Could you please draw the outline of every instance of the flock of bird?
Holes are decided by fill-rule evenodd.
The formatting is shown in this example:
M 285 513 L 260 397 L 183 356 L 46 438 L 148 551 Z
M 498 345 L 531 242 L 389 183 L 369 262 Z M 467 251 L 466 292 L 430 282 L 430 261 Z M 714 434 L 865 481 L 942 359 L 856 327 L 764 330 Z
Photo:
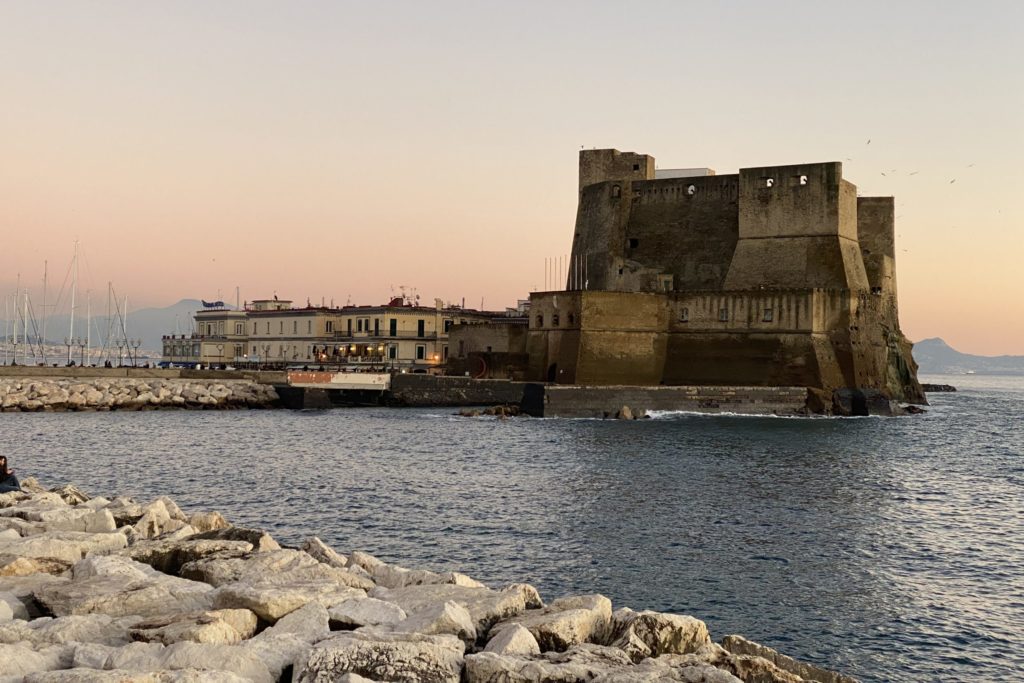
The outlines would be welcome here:
M 909 176 L 913 176 L 918 174 L 920 172 L 916 170 L 907 174 Z M 954 179 L 949 180 L 949 184 L 953 184 L 957 182 L 957 178 L 952 178 Z M 870 138 L 866 140 L 865 146 L 869 146 L 872 141 Z M 892 174 L 897 173 L 897 169 L 892 169 L 887 173 Z M 883 177 L 888 177 L 888 175 L 885 171 L 880 172 Z M 972 163 L 966 166 L 966 168 L 971 168 L 976 165 Z M 846 161 L 853 161 L 853 158 L 846 158 Z

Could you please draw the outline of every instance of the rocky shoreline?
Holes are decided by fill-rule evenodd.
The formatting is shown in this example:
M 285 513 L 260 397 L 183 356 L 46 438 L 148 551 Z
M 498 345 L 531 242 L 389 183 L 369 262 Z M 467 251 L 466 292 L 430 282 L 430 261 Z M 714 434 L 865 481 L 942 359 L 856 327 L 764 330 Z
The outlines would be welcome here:
M 497 683 L 586 680 L 623 683 L 657 681 L 779 683 L 848 683 L 853 679 L 797 661 L 735 635 L 713 642 L 704 623 L 690 616 L 614 608 L 601 594 L 563 597 L 546 604 L 533 586 L 518 583 L 493 590 L 461 573 L 405 569 L 356 550 L 344 556 L 312 536 L 299 548 L 283 547 L 264 531 L 232 526 L 217 512 L 186 513 L 165 495 L 144 505 L 126 497 L 90 497 L 72 485 L 46 490 L 29 478 L 22 492 L 0 494 L 0 681 L 54 682 L 291 681 L 422 681 L 428 683 Z
M 0 410 L 6 412 L 144 410 L 175 408 L 192 409 L 268 408 L 278 404 L 278 395 L 272 386 L 245 379 L 234 380 L 171 379 L 157 378 L 92 378 L 0 378 Z

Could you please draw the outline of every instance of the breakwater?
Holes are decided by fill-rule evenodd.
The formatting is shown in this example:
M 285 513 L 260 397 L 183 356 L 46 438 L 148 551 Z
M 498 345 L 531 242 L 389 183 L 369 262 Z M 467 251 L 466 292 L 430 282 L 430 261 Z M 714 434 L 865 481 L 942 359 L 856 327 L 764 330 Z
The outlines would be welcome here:
M 145 504 L 123 497 L 91 497 L 71 485 L 45 490 L 30 478 L 23 492 L 0 494 L 0 679 L 29 681 L 346 681 L 505 682 L 548 680 L 761 682 L 766 683 L 846 683 L 852 679 L 795 660 L 735 635 L 714 643 L 704 622 L 686 615 L 613 608 L 610 600 L 597 594 L 567 596 L 546 603 L 536 589 L 522 582 L 493 589 L 459 572 L 406 569 L 357 550 L 342 554 L 312 536 L 295 548 L 283 547 L 262 530 L 234 527 L 219 512 L 186 512 L 165 495 Z
M 160 377 L 94 377 L 0 377 L 0 411 L 9 412 L 115 410 L 144 410 L 164 408 L 211 409 L 273 407 L 279 398 L 273 387 L 248 379 L 215 379 Z

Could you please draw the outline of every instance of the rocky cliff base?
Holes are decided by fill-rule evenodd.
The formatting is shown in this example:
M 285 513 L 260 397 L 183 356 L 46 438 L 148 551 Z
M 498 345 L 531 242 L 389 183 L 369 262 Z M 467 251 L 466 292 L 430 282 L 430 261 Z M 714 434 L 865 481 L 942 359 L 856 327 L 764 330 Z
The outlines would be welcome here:
M 31 379 L 3 378 L 0 382 L 0 410 L 7 412 L 31 411 L 146 410 L 168 408 L 203 409 L 254 408 L 270 407 L 276 404 L 278 397 L 273 387 L 248 380 L 197 380 L 146 378 Z
M 343 556 L 313 536 L 299 548 L 284 548 L 263 531 L 232 526 L 217 512 L 186 513 L 165 496 L 143 505 L 129 498 L 90 498 L 72 485 L 46 491 L 28 479 L 25 493 L 0 494 L 0 682 L 211 681 L 420 681 L 428 683 L 551 681 L 758 683 L 845 682 L 852 679 L 799 662 L 735 635 L 713 643 L 704 623 L 690 616 L 614 608 L 602 595 L 567 596 L 546 604 L 532 586 L 520 583 L 492 589 L 460 573 L 405 569 L 357 551 Z

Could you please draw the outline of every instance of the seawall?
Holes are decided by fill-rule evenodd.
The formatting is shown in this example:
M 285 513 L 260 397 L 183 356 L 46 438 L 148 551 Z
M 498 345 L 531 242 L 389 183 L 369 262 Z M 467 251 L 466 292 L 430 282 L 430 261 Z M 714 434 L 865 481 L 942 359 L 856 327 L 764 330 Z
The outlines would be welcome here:
M 245 379 L 193 379 L 150 377 L 141 378 L 113 376 L 72 378 L 64 377 L 34 377 L 30 378 L 0 377 L 0 410 L 5 412 L 143 410 L 170 408 L 197 409 L 264 408 L 276 406 L 278 399 L 277 393 L 272 386 Z
M 807 415 L 807 389 L 799 387 L 668 386 L 648 387 L 620 386 L 603 386 L 599 387 L 548 385 L 530 394 L 524 404 L 526 411 L 535 416 L 577 418 L 605 418 L 619 416 L 626 407 L 632 415 L 639 416 L 652 411 L 684 411 L 704 413 L 732 413 L 752 415 Z
M 29 682 L 116 681 L 144 682 L 241 681 L 423 681 L 427 683 L 480 683 L 588 680 L 619 681 L 705 681 L 717 683 L 854 683 L 848 677 L 801 662 L 735 635 L 713 641 L 705 623 L 691 616 L 618 608 L 600 594 L 572 595 L 546 602 L 533 586 L 522 583 L 493 588 L 448 567 L 438 571 L 404 568 L 351 548 L 344 554 L 311 536 L 298 548 L 284 548 L 263 530 L 235 527 L 217 512 L 186 512 L 165 495 L 145 504 L 125 497 L 91 497 L 70 484 L 48 490 L 27 478 L 23 492 L 0 493 L 0 679 Z

